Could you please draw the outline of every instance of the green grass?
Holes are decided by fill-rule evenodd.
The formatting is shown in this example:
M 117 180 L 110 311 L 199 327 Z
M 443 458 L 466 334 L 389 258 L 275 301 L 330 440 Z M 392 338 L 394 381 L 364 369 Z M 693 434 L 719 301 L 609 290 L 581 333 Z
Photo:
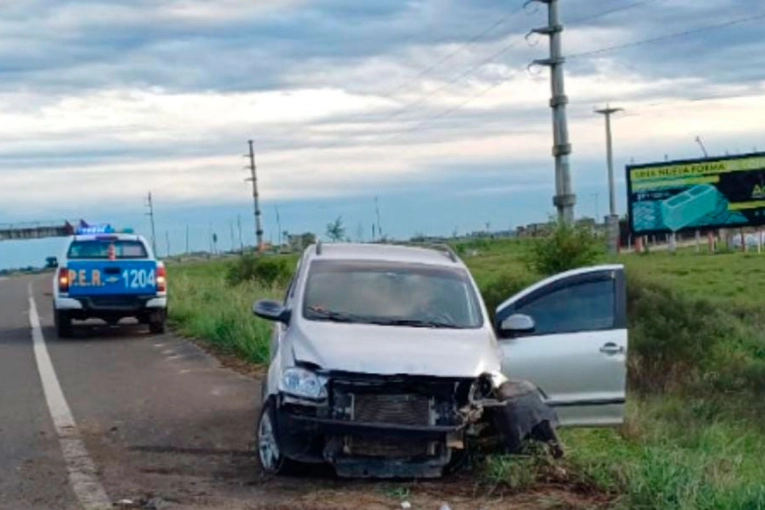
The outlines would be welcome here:
M 563 438 L 568 454 L 563 461 L 541 460 L 535 457 L 488 457 L 479 469 L 481 483 L 514 491 L 533 490 L 537 482 L 562 482 L 583 490 L 591 490 L 611 495 L 609 508 L 642 509 L 765 510 L 765 409 L 761 396 L 765 390 L 765 331 L 762 310 L 765 303 L 765 254 L 697 254 L 691 249 L 674 254 L 624 255 L 609 260 L 624 263 L 628 270 L 630 311 L 630 407 L 627 425 L 617 430 L 564 430 Z M 232 286 L 225 282 L 226 262 L 170 266 L 171 320 L 183 333 L 209 342 L 256 364 L 266 361 L 270 325 L 251 316 L 250 307 L 258 297 L 281 297 L 283 289 L 266 289 L 253 282 Z M 529 246 L 520 242 L 475 242 L 458 248 L 481 288 L 490 309 L 513 293 L 541 277 L 530 273 L 523 261 Z
M 209 342 L 215 348 L 253 363 L 265 363 L 268 358 L 268 341 L 273 326 L 263 321 L 256 320 L 251 312 L 253 303 L 256 299 L 277 297 L 278 291 L 264 288 L 253 282 L 248 282 L 232 288 L 225 280 L 225 270 L 228 263 L 217 262 L 174 265 L 168 268 L 168 280 L 170 285 L 171 301 L 169 308 L 169 321 L 182 334 Z

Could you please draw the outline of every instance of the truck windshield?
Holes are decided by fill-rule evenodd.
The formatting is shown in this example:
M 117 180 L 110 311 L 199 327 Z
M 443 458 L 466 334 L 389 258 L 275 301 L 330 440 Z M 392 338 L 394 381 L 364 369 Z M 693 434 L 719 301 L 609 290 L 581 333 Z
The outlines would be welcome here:
M 481 328 L 483 321 L 477 295 L 465 269 L 383 262 L 315 261 L 310 267 L 303 303 L 303 315 L 307 320 L 457 329 Z
M 113 257 L 115 259 L 136 259 L 147 258 L 148 254 L 145 247 L 142 242 L 134 240 L 121 240 L 98 239 L 94 240 L 79 240 L 72 242 L 68 250 L 67 258 L 71 260 L 84 259 L 102 259 L 107 260 Z M 110 250 L 113 250 L 113 256 L 110 258 Z

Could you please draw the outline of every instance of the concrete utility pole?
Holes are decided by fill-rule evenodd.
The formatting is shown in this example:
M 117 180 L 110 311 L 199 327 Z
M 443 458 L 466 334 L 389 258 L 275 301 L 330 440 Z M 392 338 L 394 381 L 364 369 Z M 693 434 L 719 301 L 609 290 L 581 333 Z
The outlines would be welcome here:
M 379 202 L 379 197 L 375 196 L 375 208 L 377 223 L 377 233 L 380 238 L 382 238 L 382 232 L 380 215 Z M 374 233 L 373 236 L 374 238 Z
M 552 97 L 550 104 L 553 111 L 553 128 L 554 140 L 553 153 L 555 161 L 556 195 L 552 201 L 557 209 L 560 220 L 569 224 L 574 223 L 574 207 L 576 203 L 576 197 L 572 191 L 569 157 L 572 151 L 569 141 L 566 111 L 566 106 L 568 99 L 565 93 L 563 65 L 565 61 L 562 54 L 561 34 L 563 30 L 559 14 L 559 0 L 530 0 L 526 3 L 537 2 L 548 5 L 548 26 L 532 29 L 530 32 L 550 37 L 550 58 L 534 60 L 532 64 L 550 67 L 551 74 Z
M 244 246 L 242 229 L 241 220 L 241 215 L 237 215 L 237 224 L 239 237 L 240 251 L 242 253 L 244 253 Z
M 149 210 L 147 214 L 150 218 L 151 223 L 152 241 L 152 248 L 156 257 L 157 252 L 154 215 L 153 201 L 151 192 L 149 191 L 146 205 Z
M 607 235 L 609 250 L 613 255 L 618 252 L 619 228 L 619 218 L 616 209 L 616 195 L 614 177 L 613 148 L 612 142 L 611 119 L 612 114 L 623 111 L 623 108 L 611 108 L 609 104 L 605 109 L 596 109 L 595 112 L 605 116 L 606 124 L 606 133 L 607 155 L 609 193 L 609 216 L 607 220 Z
M 251 177 L 245 180 L 252 182 L 253 192 L 253 196 L 254 214 L 256 230 L 256 243 L 258 252 L 262 252 L 263 248 L 263 232 L 261 220 L 261 213 L 259 205 L 259 194 L 257 184 L 257 176 L 253 140 L 248 140 L 249 152 Z
M 280 247 L 282 244 L 282 230 L 279 211 L 278 207 L 275 208 L 275 209 L 277 225 L 278 229 L 278 241 Z
M 186 224 L 186 239 L 185 237 L 186 245 L 186 254 L 188 255 L 190 252 L 190 247 L 189 230 L 189 226 L 190 225 Z
M 169 259 L 171 250 L 170 245 L 170 240 L 169 233 L 170 232 L 166 231 L 166 240 L 167 256 Z

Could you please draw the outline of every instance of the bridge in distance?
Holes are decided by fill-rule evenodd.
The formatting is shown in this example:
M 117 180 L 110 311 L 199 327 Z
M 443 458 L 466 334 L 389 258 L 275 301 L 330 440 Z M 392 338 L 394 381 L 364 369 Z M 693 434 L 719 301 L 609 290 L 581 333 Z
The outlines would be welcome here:
M 72 235 L 78 227 L 86 227 L 89 225 L 83 220 L 78 221 L 73 224 L 68 221 L 64 221 L 60 223 L 52 221 L 50 222 L 38 222 L 7 224 L 0 224 L 0 241 L 25 240 L 39 239 L 57 237 L 66 237 Z

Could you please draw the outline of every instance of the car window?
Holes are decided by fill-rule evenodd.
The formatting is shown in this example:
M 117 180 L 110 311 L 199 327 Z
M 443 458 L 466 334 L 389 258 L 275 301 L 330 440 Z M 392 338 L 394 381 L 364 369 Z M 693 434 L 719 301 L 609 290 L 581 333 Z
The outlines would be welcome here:
M 615 324 L 615 303 L 614 282 L 610 280 L 604 280 L 575 284 L 550 292 L 519 307 L 517 313 L 526 314 L 534 319 L 536 327 L 533 335 L 543 335 L 584 331 L 592 331 L 612 329 Z
M 147 250 L 142 242 L 134 240 L 102 240 L 83 240 L 73 241 L 68 250 L 67 258 L 71 260 L 84 259 L 109 259 L 112 251 L 114 259 L 139 259 L 148 257 Z
M 460 328 L 479 328 L 483 323 L 477 296 L 465 270 L 421 265 L 387 263 L 322 261 L 313 263 L 309 272 L 303 305 L 303 315 L 310 320 L 320 320 L 327 317 L 328 313 L 346 315 L 344 322 L 367 322 L 412 321 L 435 322 L 446 326 Z

